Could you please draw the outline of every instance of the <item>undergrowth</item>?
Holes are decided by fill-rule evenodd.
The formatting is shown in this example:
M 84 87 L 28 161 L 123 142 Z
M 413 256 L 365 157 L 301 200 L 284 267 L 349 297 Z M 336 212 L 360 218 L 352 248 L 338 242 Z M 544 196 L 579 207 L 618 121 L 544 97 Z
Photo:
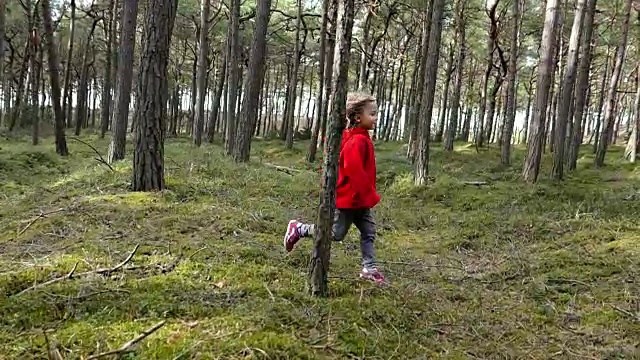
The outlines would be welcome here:
M 286 151 L 280 142 L 255 140 L 251 163 L 238 165 L 223 156 L 221 146 L 192 147 L 187 139 L 167 139 L 165 161 L 167 190 L 157 193 L 130 193 L 131 155 L 111 169 L 97 161 L 94 151 L 79 142 L 70 142 L 71 157 L 57 157 L 50 138 L 34 148 L 25 139 L 0 142 L 0 351 L 0 358 L 15 359 L 46 359 L 47 342 L 67 359 L 76 359 L 118 348 L 161 320 L 165 325 L 138 343 L 127 356 L 140 359 L 289 358 L 295 359 L 486 358 L 622 359 L 637 358 L 640 338 L 640 225 L 640 169 L 621 160 L 621 149 L 613 149 L 605 169 L 593 169 L 591 152 L 585 148 L 577 170 L 560 183 L 546 179 L 551 165 L 546 154 L 539 184 L 527 186 L 519 179 L 524 150 L 516 148 L 513 167 L 500 167 L 498 149 L 480 150 L 460 144 L 450 155 L 433 146 L 431 184 L 423 189 L 412 186 L 411 166 L 405 158 L 406 146 L 394 143 L 377 144 L 378 183 L 383 200 L 375 211 L 379 233 L 376 243 L 380 264 L 391 284 L 383 288 L 358 281 L 359 247 L 355 227 L 343 244 L 333 244 L 329 299 L 316 299 L 306 294 L 306 270 L 312 244 L 303 241 L 290 255 L 283 252 L 282 239 L 285 223 L 291 218 L 314 221 L 320 187 L 318 166 L 304 163 L 305 143 L 298 143 L 293 151 Z M 82 138 L 105 154 L 108 142 L 89 136 Z M 109 271 L 132 254 L 131 260 L 118 269 Z M 289 173 L 278 170 L 277 165 L 297 169 Z M 57 278 L 63 280 L 43 286 L 35 286 Z

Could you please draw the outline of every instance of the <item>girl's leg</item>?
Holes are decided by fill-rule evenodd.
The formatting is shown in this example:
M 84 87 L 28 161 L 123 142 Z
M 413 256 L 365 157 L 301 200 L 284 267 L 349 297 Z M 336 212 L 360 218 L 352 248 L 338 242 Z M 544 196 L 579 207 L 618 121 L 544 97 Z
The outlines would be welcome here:
M 376 260 L 374 244 L 376 233 L 376 224 L 370 209 L 359 210 L 357 215 L 354 219 L 354 223 L 360 232 L 361 238 L 360 242 L 363 268 L 360 274 L 361 277 L 379 282 L 384 282 L 384 276 L 379 271 L 376 265 Z
M 315 224 L 308 224 L 295 220 L 290 220 L 284 238 L 284 245 L 287 252 L 292 251 L 298 241 L 305 237 L 313 237 L 315 233 Z M 353 212 L 350 210 L 344 210 L 336 209 L 334 213 L 334 220 L 332 226 L 332 233 L 333 241 L 341 242 L 346 235 L 354 219 Z

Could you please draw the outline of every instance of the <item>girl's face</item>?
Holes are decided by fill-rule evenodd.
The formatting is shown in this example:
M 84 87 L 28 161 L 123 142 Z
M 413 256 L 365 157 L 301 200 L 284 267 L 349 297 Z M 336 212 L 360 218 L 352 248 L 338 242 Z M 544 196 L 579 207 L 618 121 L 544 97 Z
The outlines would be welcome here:
M 370 130 L 374 129 L 377 121 L 377 106 L 375 102 L 368 102 L 363 108 L 362 113 L 356 116 L 356 121 L 360 127 L 366 130 Z

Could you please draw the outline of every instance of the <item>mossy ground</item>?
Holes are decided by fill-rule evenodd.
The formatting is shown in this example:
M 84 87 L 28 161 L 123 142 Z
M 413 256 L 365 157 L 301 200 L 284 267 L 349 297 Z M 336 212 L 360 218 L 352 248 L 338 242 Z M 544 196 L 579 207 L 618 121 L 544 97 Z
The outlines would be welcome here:
M 166 140 L 166 191 L 155 193 L 129 193 L 131 158 L 114 166 L 114 172 L 95 160 L 92 149 L 70 140 L 71 157 L 57 157 L 50 138 L 35 148 L 25 140 L 0 141 L 0 358 L 17 359 L 46 358 L 44 330 L 65 358 L 73 359 L 117 348 L 162 319 L 166 325 L 139 343 L 128 357 L 141 359 L 288 358 L 296 359 L 349 358 L 367 359 L 440 358 L 624 359 L 640 357 L 640 223 L 640 168 L 620 160 L 619 148 L 608 156 L 609 167 L 595 170 L 587 148 L 577 171 L 562 182 L 548 181 L 549 159 L 545 157 L 540 183 L 526 186 L 519 179 L 524 150 L 517 148 L 513 167 L 500 168 L 498 149 L 480 151 L 460 144 L 453 154 L 443 154 L 435 144 L 431 170 L 436 182 L 424 188 L 413 187 L 403 144 L 378 144 L 379 187 L 383 200 L 375 212 L 379 229 L 377 253 L 391 285 L 381 288 L 358 280 L 359 248 L 355 227 L 344 244 L 333 245 L 329 299 L 316 299 L 306 294 L 306 274 L 311 244 L 305 241 L 288 256 L 281 247 L 284 226 L 291 217 L 314 221 L 320 187 L 317 168 L 304 164 L 304 142 L 287 152 L 279 141 L 254 141 L 252 163 L 238 166 L 222 155 L 221 146 L 192 147 L 186 138 Z M 70 279 L 17 295 L 23 289 L 69 273 L 76 263 L 76 273 L 113 266 L 122 261 L 138 243 L 140 247 L 125 271 Z M 284 165 L 302 170 L 293 177 L 264 163 Z M 82 138 L 106 153 L 107 141 L 89 136 Z M 477 187 L 463 181 L 488 181 L 489 185 Z

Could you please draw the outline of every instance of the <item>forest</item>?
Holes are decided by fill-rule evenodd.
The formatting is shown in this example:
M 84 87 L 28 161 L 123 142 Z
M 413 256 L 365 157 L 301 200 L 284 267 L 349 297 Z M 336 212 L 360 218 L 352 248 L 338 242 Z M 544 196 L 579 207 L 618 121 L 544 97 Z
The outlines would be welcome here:
M 0 0 L 0 339 L 0 359 L 414 359 L 634 359 L 640 352 L 640 165 L 640 0 Z M 376 252 L 388 282 L 381 285 L 358 280 L 360 254 L 359 233 L 353 226 L 344 242 L 331 242 L 339 155 L 346 114 L 347 93 L 368 93 L 376 98 L 377 122 L 371 134 L 375 149 L 376 185 L 382 201 L 375 207 Z M 316 223 L 319 231 L 288 254 L 281 240 L 290 218 Z

